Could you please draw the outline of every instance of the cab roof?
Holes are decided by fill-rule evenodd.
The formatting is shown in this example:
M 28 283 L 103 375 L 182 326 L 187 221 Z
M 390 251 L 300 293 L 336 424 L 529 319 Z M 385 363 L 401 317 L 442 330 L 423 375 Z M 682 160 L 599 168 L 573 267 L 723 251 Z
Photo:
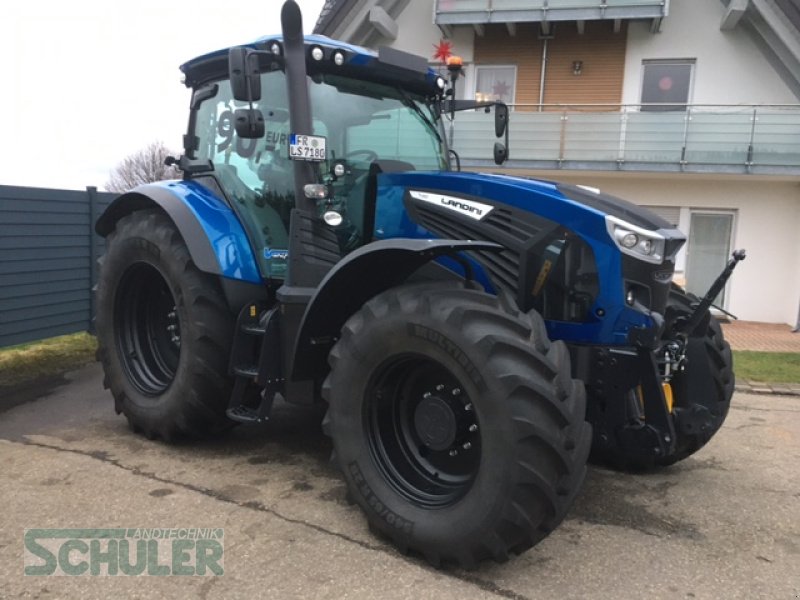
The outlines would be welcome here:
M 435 95 L 441 91 L 437 83 L 439 76 L 428 64 L 426 58 L 388 48 L 380 48 L 378 52 L 320 35 L 306 35 L 304 39 L 308 72 L 322 71 L 327 72 L 339 72 L 343 75 L 411 88 L 425 95 Z M 196 87 L 227 77 L 229 48 L 223 48 L 192 59 L 180 66 L 181 71 L 185 74 L 187 87 Z M 243 46 L 256 50 L 271 52 L 271 48 L 276 41 L 283 52 L 283 35 L 273 35 L 262 37 Z M 320 61 L 313 60 L 310 55 L 310 49 L 316 46 L 323 48 L 324 58 Z M 334 64 L 332 57 L 337 50 L 344 54 L 344 62 L 340 67 Z M 271 61 L 282 61 L 282 56 L 273 55 Z

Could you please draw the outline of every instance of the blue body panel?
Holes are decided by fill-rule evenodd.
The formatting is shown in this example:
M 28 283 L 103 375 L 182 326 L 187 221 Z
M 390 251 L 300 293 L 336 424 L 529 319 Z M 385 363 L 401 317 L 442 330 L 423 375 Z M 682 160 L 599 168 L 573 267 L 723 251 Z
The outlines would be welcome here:
M 262 283 L 262 278 L 246 234 L 237 216 L 225 202 L 199 183 L 191 181 L 165 181 L 154 184 L 167 190 L 182 201 L 192 212 L 204 230 L 216 256 L 223 276 L 232 279 L 245 281 L 251 283 Z
M 550 338 L 590 344 L 626 345 L 630 328 L 653 325 L 651 317 L 627 307 L 623 296 L 622 255 L 608 235 L 604 213 L 565 197 L 553 183 L 501 175 L 457 172 L 411 172 L 382 174 L 379 178 L 375 228 L 375 237 L 379 239 L 398 237 L 434 239 L 439 236 L 418 225 L 409 218 L 403 203 L 404 191 L 411 188 L 467 195 L 486 199 L 495 204 L 504 204 L 535 213 L 567 227 L 582 237 L 594 252 L 601 287 L 595 303 L 592 307 L 590 321 L 583 323 L 548 321 L 547 326 Z M 488 280 L 486 273 L 476 265 L 476 279 L 485 284 Z M 609 282 L 619 282 L 619 285 L 609 286 Z

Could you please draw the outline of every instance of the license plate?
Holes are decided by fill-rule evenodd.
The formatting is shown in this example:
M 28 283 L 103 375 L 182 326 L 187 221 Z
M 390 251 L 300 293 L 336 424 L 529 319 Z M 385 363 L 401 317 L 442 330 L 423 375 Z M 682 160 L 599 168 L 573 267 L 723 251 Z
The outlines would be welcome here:
M 326 160 L 326 138 L 321 136 L 315 136 L 296 134 L 291 134 L 289 142 L 289 157 L 294 160 L 317 161 L 322 161 Z

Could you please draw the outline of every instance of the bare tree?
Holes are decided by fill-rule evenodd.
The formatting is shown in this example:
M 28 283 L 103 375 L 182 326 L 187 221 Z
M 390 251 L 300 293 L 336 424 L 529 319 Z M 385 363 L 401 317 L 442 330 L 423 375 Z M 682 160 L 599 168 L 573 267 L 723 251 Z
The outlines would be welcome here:
M 179 171 L 173 166 L 168 167 L 164 163 L 166 157 L 175 154 L 167 148 L 163 142 L 155 141 L 123 159 L 111 172 L 105 187 L 108 191 L 120 193 L 125 192 L 141 184 L 179 177 Z

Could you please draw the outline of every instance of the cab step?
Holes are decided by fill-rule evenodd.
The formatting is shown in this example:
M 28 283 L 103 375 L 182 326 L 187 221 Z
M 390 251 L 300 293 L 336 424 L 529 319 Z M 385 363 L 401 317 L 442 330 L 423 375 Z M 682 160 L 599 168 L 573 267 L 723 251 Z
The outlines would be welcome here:
M 263 400 L 261 405 L 256 409 L 245 405 L 241 405 L 230 407 L 226 410 L 226 414 L 229 419 L 237 422 L 249 424 L 259 424 L 268 421 L 272 402 L 270 399 L 269 405 L 264 407 L 265 403 Z
M 271 410 L 275 394 L 283 390 L 285 382 L 282 371 L 279 322 L 281 313 L 275 308 L 269 308 L 254 303 L 245 306 L 239 314 L 229 366 L 229 372 L 234 378 L 234 385 L 226 413 L 231 420 L 242 423 L 261 423 L 267 421 Z
M 261 325 L 257 325 L 246 323 L 242 324 L 240 328 L 242 332 L 247 334 L 252 335 L 260 336 L 266 334 L 266 328 Z
M 238 366 L 234 366 L 233 369 L 234 374 L 238 377 L 243 377 L 255 380 L 258 376 L 259 371 L 257 365 L 242 365 Z

